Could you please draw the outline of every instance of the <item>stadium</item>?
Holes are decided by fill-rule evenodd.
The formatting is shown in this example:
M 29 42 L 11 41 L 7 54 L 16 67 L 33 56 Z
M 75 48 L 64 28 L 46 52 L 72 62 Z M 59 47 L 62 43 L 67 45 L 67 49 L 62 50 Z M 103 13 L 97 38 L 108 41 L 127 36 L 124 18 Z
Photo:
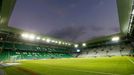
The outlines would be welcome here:
M 29 1 L 35 1 L 35 4 L 40 5 L 40 9 L 33 4 L 32 6 L 35 6 L 34 9 L 39 9 L 35 11 L 38 15 L 40 14 L 38 10 L 41 10 L 44 14 L 44 12 L 41 8 L 44 6 L 43 1 L 50 2 L 48 1 L 52 2 L 49 6 L 54 9 L 50 11 L 56 11 L 56 13 L 60 16 L 61 20 L 59 21 L 69 20 L 73 19 L 71 18 L 65 17 L 66 15 L 64 15 L 71 12 L 64 9 L 61 9 L 65 11 L 65 12 L 61 11 L 55 7 L 62 8 L 64 5 L 67 10 L 69 10 L 70 9 L 66 7 L 67 6 L 66 2 L 67 0 L 34 0 L 0 0 L 0 75 L 134 75 L 134 26 L 133 28 L 134 22 L 134 7 L 133 0 L 108 0 L 110 1 L 115 1 L 115 10 L 117 9 L 118 18 L 119 22 L 118 27 L 119 25 L 119 30 L 118 32 L 106 35 L 102 35 L 95 37 L 94 36 L 91 40 L 88 36 L 88 40 L 80 41 L 75 40 L 76 36 L 74 39 L 70 40 L 54 37 L 48 34 L 42 33 L 43 32 L 30 31 L 31 28 L 32 30 L 32 26 L 30 26 L 31 21 L 29 22 L 29 17 L 25 16 L 27 18 L 23 19 L 19 19 L 25 15 L 20 16 L 22 15 L 17 16 L 17 19 L 14 19 L 13 14 L 15 15 L 15 9 L 19 8 L 20 10 L 21 6 L 18 6 L 22 4 L 24 8 L 23 7 L 24 10 L 29 8 L 25 5 L 33 2 L 28 2 Z M 50 12 L 47 13 L 53 13 L 48 17 L 47 15 L 44 17 L 48 18 L 43 20 L 47 20 L 49 19 L 51 22 L 50 24 L 54 24 L 52 22 L 57 23 L 58 19 L 58 17 L 54 18 L 53 12 L 48 11 Z M 17 27 L 10 25 L 15 23 L 18 23 L 22 21 L 23 24 L 30 23 L 29 24 L 25 26 L 29 29 L 25 29 Z M 88 7 L 86 8 L 75 10 L 77 6 L 76 4 L 72 4 L 71 3 L 70 8 L 74 10 L 70 10 L 74 12 L 79 10 L 78 14 L 79 14 L 81 10 L 86 11 L 87 11 Z M 76 27 L 72 25 L 72 27 L 74 27 L 73 31 L 71 33 L 71 28 L 68 28 L 68 31 L 70 31 L 70 33 L 79 34 L 78 32 L 80 32 L 84 25 L 83 25 L 79 27 L 77 32 Z M 102 1 L 107 1 L 107 0 L 86 0 L 89 1 L 97 1 L 95 2 L 101 1 L 99 3 L 100 7 L 106 3 Z M 27 13 L 31 10 L 27 10 L 23 12 L 19 10 L 21 14 L 25 12 L 25 14 L 29 15 L 29 16 L 34 14 L 29 14 Z M 41 18 L 44 16 L 40 16 L 35 18 L 35 20 L 42 20 Z M 76 1 L 83 1 L 85 0 L 69 0 L 67 1 L 73 1 L 77 3 L 79 3 Z M 57 1 L 57 6 L 53 6 L 53 7 L 50 5 L 56 3 L 56 1 Z M 83 18 L 84 12 L 80 17 L 75 16 L 77 18 Z M 89 28 L 98 30 L 100 29 L 93 27 L 89 27 Z M 96 7 L 96 9 L 100 8 L 93 5 L 95 3 L 91 3 L 92 6 Z M 66 38 L 66 34 L 62 34 L 60 35 Z M 57 26 L 56 27 L 48 25 L 51 28 L 56 28 Z M 101 22 L 96 19 L 95 23 L 99 22 Z M 86 3 L 89 5 L 91 5 L 86 2 L 85 1 L 85 7 L 86 7 Z M 46 29 L 51 30 L 46 25 Z M 11 17 L 12 19 L 13 17 L 13 21 L 11 24 Z M 95 8 L 90 7 L 93 11 L 94 9 Z M 95 34 L 99 35 L 99 31 Z M 58 1 L 61 1 L 59 5 L 58 3 Z M 58 28 L 62 27 L 63 26 L 58 26 Z M 46 8 L 46 11 L 50 9 Z M 48 23 L 49 25 L 49 23 L 45 21 L 47 25 Z M 65 27 L 66 28 L 61 31 L 59 32 L 61 32 L 67 28 Z M 87 18 L 83 20 L 86 20 L 90 17 Z M 25 1 L 26 3 L 21 2 Z M 52 18 L 49 17 L 52 15 Z M 109 20 L 112 21 L 112 18 Z M 62 5 L 61 7 L 60 5 L 61 3 Z M 103 12 L 107 12 L 109 11 L 105 11 Z M 107 15 L 107 13 L 103 14 Z M 71 17 L 74 16 L 72 14 Z M 68 22 L 64 22 L 64 24 L 66 23 Z M 84 34 L 83 32 L 80 34 Z M 92 32 L 88 32 L 86 33 L 90 33 Z M 81 2 L 78 4 L 83 3 Z M 46 5 L 45 7 L 47 7 L 47 4 Z M 33 11 L 32 12 L 36 15 Z M 35 26 L 39 27 L 38 25 Z M 74 14 L 77 15 L 77 13 Z M 108 9 L 111 10 L 113 9 Z M 33 16 L 32 19 L 34 18 Z M 106 29 L 109 30 L 111 29 Z

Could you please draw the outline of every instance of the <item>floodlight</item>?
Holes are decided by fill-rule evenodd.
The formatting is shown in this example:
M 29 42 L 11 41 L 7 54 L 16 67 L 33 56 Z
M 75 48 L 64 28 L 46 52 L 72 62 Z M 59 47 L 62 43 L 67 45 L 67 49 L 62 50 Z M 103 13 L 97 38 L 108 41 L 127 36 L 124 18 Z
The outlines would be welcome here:
M 47 39 L 43 38 L 41 39 L 44 41 Z
M 61 41 L 57 42 L 60 44 L 61 44 Z
M 42 39 L 40 37 L 36 37 L 37 41 L 38 40 Z
M 35 39 L 35 35 L 34 34 L 30 34 L 29 37 L 30 40 L 34 40 Z
M 69 46 L 72 44 L 68 43 Z
M 48 37 L 48 39 L 46 39 L 46 42 L 49 43 L 51 41 Z
M 20 35 L 24 38 L 28 38 L 29 36 L 29 34 L 27 33 L 23 33 Z
M 56 40 L 52 40 L 53 44 L 55 41 Z
M 114 37 L 113 36 L 112 41 L 116 41 L 115 42 L 120 40 L 120 38 L 118 37 Z
M 76 48 L 80 45 L 77 44 L 75 44 L 74 47 Z
M 80 49 L 77 49 L 77 52 L 80 52 Z
M 82 43 L 82 46 L 85 47 L 86 45 L 86 43 Z

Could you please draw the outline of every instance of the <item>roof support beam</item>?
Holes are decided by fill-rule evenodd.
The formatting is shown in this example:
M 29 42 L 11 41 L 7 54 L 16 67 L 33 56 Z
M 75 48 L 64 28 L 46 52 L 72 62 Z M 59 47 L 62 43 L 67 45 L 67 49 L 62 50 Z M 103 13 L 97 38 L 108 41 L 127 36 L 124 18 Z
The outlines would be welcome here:
M 117 4 L 118 12 L 119 19 L 120 29 L 121 33 L 124 33 L 122 34 L 127 35 L 129 24 L 130 18 L 132 11 L 133 0 L 117 0 Z
M 0 21 L 0 28 L 4 28 L 8 27 L 8 23 L 13 9 L 15 4 L 16 0 L 2 0 L 2 4 L 0 16 L 1 16 Z

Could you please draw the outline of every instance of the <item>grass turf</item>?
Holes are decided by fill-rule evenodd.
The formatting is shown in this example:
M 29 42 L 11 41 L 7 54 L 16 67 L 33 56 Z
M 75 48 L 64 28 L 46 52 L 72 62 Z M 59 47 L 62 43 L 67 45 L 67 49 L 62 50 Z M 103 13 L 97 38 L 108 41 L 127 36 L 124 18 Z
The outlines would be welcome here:
M 123 56 L 125 57 L 107 57 L 91 58 L 79 58 L 63 59 L 56 59 L 40 60 L 35 60 L 19 61 L 21 64 L 21 65 L 9 67 L 3 68 L 5 71 L 7 75 L 134 75 L 134 62 L 133 64 L 134 58 L 130 57 Z M 17 68 L 23 68 L 24 70 L 21 70 Z M 27 71 L 24 71 L 26 70 L 29 70 Z

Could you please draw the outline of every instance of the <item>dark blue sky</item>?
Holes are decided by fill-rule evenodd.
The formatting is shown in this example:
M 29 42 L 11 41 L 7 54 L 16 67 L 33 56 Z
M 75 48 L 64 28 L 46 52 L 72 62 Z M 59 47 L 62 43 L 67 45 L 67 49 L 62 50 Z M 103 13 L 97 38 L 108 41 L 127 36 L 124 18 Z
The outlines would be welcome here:
M 118 20 L 118 15 L 117 11 L 116 0 L 17 0 L 16 5 L 10 19 L 9 26 L 10 26 L 23 29 L 25 30 L 37 32 L 47 35 L 57 38 L 71 41 L 78 42 L 82 42 L 91 39 L 95 37 L 113 34 L 119 32 L 120 30 Z

